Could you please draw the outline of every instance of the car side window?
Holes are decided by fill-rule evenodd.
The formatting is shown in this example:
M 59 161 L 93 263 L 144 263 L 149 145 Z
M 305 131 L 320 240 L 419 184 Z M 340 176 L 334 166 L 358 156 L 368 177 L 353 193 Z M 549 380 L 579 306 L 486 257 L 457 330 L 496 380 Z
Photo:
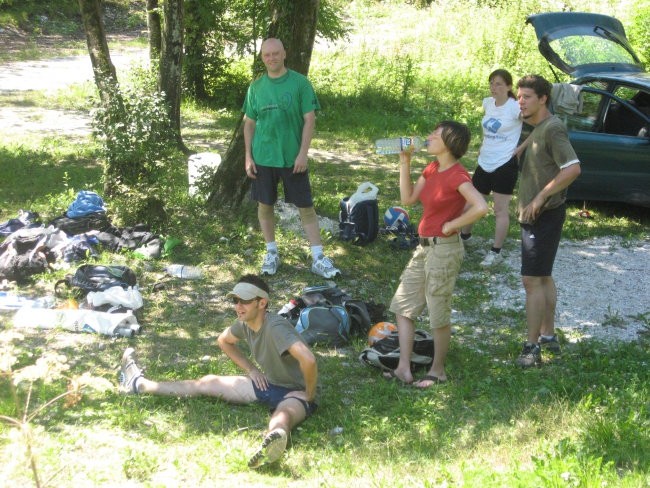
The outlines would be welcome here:
M 600 112 L 603 99 L 601 94 L 583 91 L 582 94 L 582 109 L 579 113 L 563 116 L 566 125 L 569 130 L 585 131 L 590 132 L 599 132 L 598 116 Z
M 562 116 L 568 129 L 577 131 L 602 133 L 616 135 L 624 135 L 636 137 L 649 137 L 648 121 L 629 108 L 628 104 L 645 114 L 650 114 L 650 97 L 649 93 L 626 87 L 621 86 L 616 89 L 615 94 L 624 101 L 622 102 L 609 95 L 583 90 L 581 94 L 582 100 L 582 110 L 578 113 Z M 597 85 L 592 88 L 602 88 Z
M 604 118 L 604 132 L 612 134 L 647 137 L 648 121 L 629 108 L 629 106 L 633 107 L 646 115 L 650 115 L 650 93 L 627 86 L 619 86 L 614 89 L 614 94 L 626 103 L 623 103 L 615 99 L 611 99 Z

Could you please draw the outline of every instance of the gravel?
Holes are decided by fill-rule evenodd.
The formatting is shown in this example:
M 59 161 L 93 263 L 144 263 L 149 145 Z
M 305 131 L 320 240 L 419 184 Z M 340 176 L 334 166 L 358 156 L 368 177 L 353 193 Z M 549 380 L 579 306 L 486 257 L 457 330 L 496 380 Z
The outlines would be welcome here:
M 561 240 L 552 274 L 558 290 L 558 300 L 556 310 L 556 327 L 572 342 L 590 338 L 606 341 L 633 341 L 650 332 L 650 282 L 647 278 L 650 274 L 650 240 L 631 241 L 616 237 L 601 237 L 582 241 Z M 509 253 L 505 254 L 504 264 L 491 271 L 490 286 L 491 303 L 485 304 L 498 309 L 521 311 L 525 306 L 525 293 L 520 281 L 520 254 L 518 250 Z

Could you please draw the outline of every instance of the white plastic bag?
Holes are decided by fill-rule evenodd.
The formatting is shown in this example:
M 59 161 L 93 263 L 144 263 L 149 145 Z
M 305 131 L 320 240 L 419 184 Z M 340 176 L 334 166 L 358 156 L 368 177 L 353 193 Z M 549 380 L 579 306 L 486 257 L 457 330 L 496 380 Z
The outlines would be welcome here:
M 131 313 L 110 313 L 79 309 L 52 309 L 22 308 L 15 313 L 13 323 L 16 328 L 52 329 L 59 328 L 70 331 L 96 333 L 111 336 L 120 336 L 129 337 L 138 333 L 140 328 L 136 317 Z
M 358 187 L 355 193 L 348 198 L 347 202 L 347 206 L 348 216 L 352 211 L 352 210 L 357 203 L 363 201 L 368 200 L 372 200 L 376 199 L 378 192 L 378 188 L 373 184 L 369 182 L 362 182 Z
M 129 287 L 125 289 L 120 286 L 114 286 L 103 291 L 93 292 L 89 292 L 87 295 L 87 301 L 90 306 L 97 307 L 106 304 L 125 307 L 133 310 L 137 310 L 143 306 L 143 300 L 138 288 L 136 287 Z

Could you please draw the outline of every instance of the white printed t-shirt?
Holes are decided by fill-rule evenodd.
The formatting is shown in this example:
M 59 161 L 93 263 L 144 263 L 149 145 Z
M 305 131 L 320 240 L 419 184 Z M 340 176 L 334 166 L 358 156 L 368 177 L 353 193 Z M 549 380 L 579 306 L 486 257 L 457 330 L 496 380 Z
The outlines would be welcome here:
M 494 171 L 511 159 L 518 144 L 522 128 L 522 122 L 519 117 L 521 108 L 515 99 L 509 97 L 503 105 L 496 107 L 494 97 L 488 97 L 482 100 L 485 114 L 482 120 L 483 140 L 479 153 L 478 162 L 482 169 L 489 173 Z

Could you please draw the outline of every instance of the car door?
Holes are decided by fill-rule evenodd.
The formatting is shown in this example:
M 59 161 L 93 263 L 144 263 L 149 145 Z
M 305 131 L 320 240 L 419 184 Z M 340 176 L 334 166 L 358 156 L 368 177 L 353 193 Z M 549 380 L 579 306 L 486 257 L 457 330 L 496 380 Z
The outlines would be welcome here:
M 583 104 L 581 113 L 562 117 L 567 125 L 571 142 L 581 162 L 582 175 L 570 186 L 568 195 L 570 199 L 617 201 L 650 206 L 650 123 L 650 119 L 629 100 L 616 94 L 624 94 L 632 92 L 613 88 L 614 93 L 585 85 L 582 90 L 582 100 Z

